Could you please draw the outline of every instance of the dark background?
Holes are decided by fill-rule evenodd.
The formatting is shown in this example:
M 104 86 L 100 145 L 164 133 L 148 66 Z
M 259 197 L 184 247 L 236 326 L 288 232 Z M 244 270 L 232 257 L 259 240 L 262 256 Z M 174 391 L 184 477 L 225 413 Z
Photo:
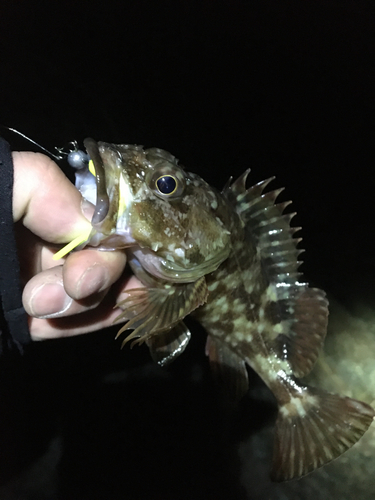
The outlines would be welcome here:
M 230 175 L 237 176 L 251 166 L 251 184 L 276 174 L 275 187 L 287 186 L 282 199 L 292 199 L 297 215 L 293 223 L 303 226 L 303 247 L 307 249 L 303 270 L 309 282 L 326 290 L 330 296 L 354 312 L 359 304 L 371 309 L 375 306 L 373 242 L 374 145 L 375 133 L 375 3 L 370 1 L 339 0 L 183 1 L 108 2 L 2 2 L 0 16 L 0 123 L 14 127 L 50 149 L 90 136 L 98 140 L 156 146 L 171 151 L 186 167 L 220 189 Z M 32 346 L 26 363 L 2 367 L 0 414 L 0 477 L 6 488 L 4 499 L 133 499 L 310 498 L 302 480 L 298 486 L 271 487 L 267 477 L 271 451 L 271 439 L 261 437 L 274 416 L 272 400 L 254 374 L 253 391 L 236 412 L 228 415 L 213 389 L 204 354 L 204 334 L 195 326 L 197 333 L 185 355 L 164 372 L 150 363 L 146 348 L 119 351 L 111 331 Z M 5 134 L 14 149 L 33 150 L 31 145 L 10 134 Z M 315 498 L 323 475 L 318 471 Z M 251 438 L 256 446 L 245 448 Z

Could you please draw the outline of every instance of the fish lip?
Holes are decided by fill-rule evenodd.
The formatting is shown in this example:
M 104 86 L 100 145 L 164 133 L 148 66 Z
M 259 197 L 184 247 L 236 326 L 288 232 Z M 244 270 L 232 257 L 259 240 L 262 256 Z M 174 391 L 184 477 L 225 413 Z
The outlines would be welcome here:
M 195 281 L 201 275 L 192 277 L 183 273 L 184 269 L 180 268 L 182 272 L 167 272 L 166 260 L 151 249 L 146 247 L 138 246 L 130 249 L 130 251 L 138 261 L 142 268 L 154 277 L 170 282 L 183 283 Z
M 206 262 L 202 265 L 188 268 L 185 268 L 160 256 L 150 248 L 146 247 L 142 247 L 138 245 L 137 249 L 132 246 L 131 251 L 144 269 L 153 276 L 170 282 L 181 283 L 187 283 L 195 281 L 201 277 L 212 272 L 217 269 L 222 262 L 228 257 L 228 252 L 226 248 L 221 252 L 219 257 Z
M 179 271 L 181 272 L 186 271 L 190 271 L 194 269 L 197 270 L 202 270 L 202 274 L 208 274 L 212 272 L 218 268 L 220 264 L 226 260 L 230 253 L 230 247 L 228 244 L 225 248 L 224 246 L 221 251 L 216 253 L 215 257 L 205 261 L 198 265 L 193 268 L 192 267 L 186 268 L 181 266 L 175 262 L 169 260 L 165 260 L 166 264 L 166 268 L 171 271 Z
M 105 235 L 97 231 L 90 238 L 90 246 L 94 247 L 99 250 L 108 251 L 112 251 L 124 249 L 129 249 L 137 246 L 137 242 L 133 239 L 129 232 L 116 233 L 109 235 Z
M 124 248 L 136 244 L 135 240 L 131 237 L 131 229 L 129 224 L 130 210 L 134 197 L 131 187 L 130 179 L 126 170 L 126 166 L 120 153 L 112 144 L 104 142 L 98 142 L 96 145 L 102 164 L 105 177 L 106 194 L 109 200 L 108 207 L 104 218 L 93 217 L 92 221 L 92 225 L 97 234 L 93 237 L 93 241 L 97 241 L 98 246 L 108 247 L 107 243 L 116 241 Z M 99 213 L 98 200 L 98 195 L 95 213 Z

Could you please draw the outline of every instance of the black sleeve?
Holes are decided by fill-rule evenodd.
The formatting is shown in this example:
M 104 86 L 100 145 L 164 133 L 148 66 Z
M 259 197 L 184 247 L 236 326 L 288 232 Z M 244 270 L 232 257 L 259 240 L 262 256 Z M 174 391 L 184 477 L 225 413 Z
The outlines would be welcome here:
M 0 311 L 0 353 L 12 351 L 17 351 L 22 354 L 24 346 L 31 340 L 27 322 L 27 316 L 22 305 L 22 296 L 20 278 L 20 269 L 13 226 L 12 202 L 13 186 L 13 163 L 10 148 L 8 143 L 0 137 L 0 300 L 2 311 Z

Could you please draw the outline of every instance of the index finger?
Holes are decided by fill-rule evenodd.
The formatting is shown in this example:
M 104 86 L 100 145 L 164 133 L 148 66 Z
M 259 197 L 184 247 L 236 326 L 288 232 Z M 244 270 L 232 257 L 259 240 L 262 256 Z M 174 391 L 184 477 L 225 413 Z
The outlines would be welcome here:
M 15 222 L 23 218 L 23 224 L 34 233 L 46 241 L 54 243 L 64 243 L 77 237 L 81 234 L 90 230 L 91 224 L 83 215 L 81 206 L 82 198 L 80 193 L 52 160 L 43 154 L 28 152 L 13 152 L 14 172 L 13 201 L 13 217 Z

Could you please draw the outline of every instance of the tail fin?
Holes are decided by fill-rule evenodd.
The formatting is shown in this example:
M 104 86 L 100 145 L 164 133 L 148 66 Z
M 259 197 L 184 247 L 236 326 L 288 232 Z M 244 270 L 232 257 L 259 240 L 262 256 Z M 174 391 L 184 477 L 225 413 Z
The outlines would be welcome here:
M 341 455 L 360 439 L 373 421 L 375 414 L 374 409 L 365 403 L 345 397 L 330 394 L 307 387 L 304 391 L 279 408 L 279 412 L 276 424 L 276 431 L 271 479 L 275 481 L 283 481 L 302 476 L 320 467 Z

